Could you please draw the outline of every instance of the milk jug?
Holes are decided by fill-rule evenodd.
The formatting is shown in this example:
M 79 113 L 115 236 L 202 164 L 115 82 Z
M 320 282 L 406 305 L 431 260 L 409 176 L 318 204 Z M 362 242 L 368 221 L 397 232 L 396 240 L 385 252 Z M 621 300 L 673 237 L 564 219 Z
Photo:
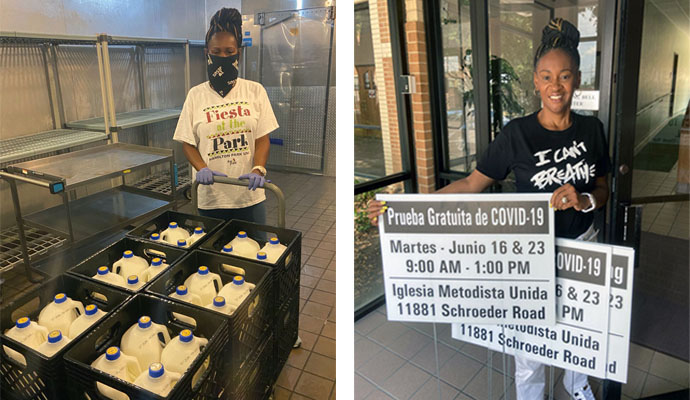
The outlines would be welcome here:
M 163 263 L 162 259 L 157 257 L 152 259 L 151 266 L 147 270 L 147 281 L 151 281 L 168 267 L 168 265 Z
M 176 222 L 170 222 L 168 228 L 161 232 L 160 236 L 162 240 L 172 245 L 176 245 L 179 239 L 184 239 L 184 240 L 188 239 L 190 235 L 184 228 L 180 228 Z
M 157 361 L 156 363 L 151 363 L 147 371 L 142 372 L 134 382 L 134 384 L 143 388 L 162 397 L 166 397 L 170 391 L 180 379 L 181 375 L 177 373 L 165 371 L 164 365 Z
M 149 266 L 148 262 L 143 257 L 135 256 L 131 250 L 127 250 L 123 252 L 123 257 L 114 263 L 113 266 L 112 272 L 120 275 L 125 278 L 129 277 L 131 275 L 137 275 L 139 279 L 145 282 L 144 272 Z
M 213 301 L 205 306 L 207 308 L 219 312 L 230 315 L 235 311 L 236 307 L 226 303 L 225 298 L 221 296 L 214 296 Z
M 195 337 L 190 329 L 183 329 L 177 337 L 173 338 L 163 351 L 161 355 L 161 363 L 168 366 L 169 371 L 180 373 L 184 373 L 191 365 L 200 352 L 201 348 L 207 345 L 208 340 L 203 338 Z
M 202 227 L 196 227 L 193 234 L 190 237 L 188 241 L 188 245 L 192 246 L 191 245 L 200 239 L 205 235 L 205 233 Z
M 32 321 L 27 317 L 22 317 L 17 320 L 15 326 L 5 332 L 5 335 L 24 345 L 33 349 L 37 349 L 41 344 L 47 340 L 48 333 L 48 329 Z M 23 365 L 26 366 L 26 360 L 22 354 L 3 345 L 3 349 L 9 357 Z
M 239 231 L 236 237 L 229 243 L 233 248 L 233 254 L 248 258 L 254 259 L 256 255 L 260 248 L 259 244 L 255 241 L 247 236 L 247 233 L 244 231 Z
M 217 295 L 224 297 L 226 302 L 236 309 L 250 293 L 250 292 L 255 286 L 254 284 L 246 282 L 243 277 L 238 275 L 234 277 L 233 281 L 225 285 Z
M 38 324 L 46 327 L 49 331 L 58 330 L 62 332 L 69 332 L 70 325 L 80 315 L 84 314 L 84 308 L 81 302 L 73 300 L 63 293 L 59 293 L 54 296 L 54 301 L 45 306 L 41 311 L 38 318 Z
M 227 254 L 233 254 L 233 248 L 230 244 L 226 244 L 222 249 L 221 252 Z
M 186 286 L 182 285 L 178 285 L 176 289 L 170 296 L 172 298 L 178 299 L 182 301 L 200 306 L 203 306 L 201 299 L 198 295 L 189 292 Z M 193 326 L 196 325 L 195 320 L 191 318 L 178 313 L 173 312 L 172 315 L 181 321 Z
M 47 341 L 42 344 L 38 347 L 37 351 L 43 354 L 48 357 L 51 357 L 57 353 L 61 349 L 70 342 L 69 338 L 62 335 L 61 331 L 55 330 L 50 332 L 47 338 Z
M 167 328 L 163 325 L 153 323 L 150 317 L 146 316 L 141 316 L 139 321 L 128 329 L 122 337 L 121 342 L 121 348 L 126 354 L 130 354 L 137 358 L 140 365 L 150 365 L 151 363 L 160 361 L 160 355 L 164 345 L 170 341 L 170 337 Z M 163 334 L 164 341 L 162 344 L 158 335 Z
M 84 309 L 84 313 L 72 322 L 67 336 L 73 339 L 75 338 L 99 320 L 107 313 L 98 309 L 97 305 L 93 304 L 88 304 Z
M 178 247 L 183 248 L 185 248 L 189 245 L 187 245 L 187 241 L 184 239 L 178 239 L 177 244 Z
M 107 266 L 102 266 L 97 269 L 97 274 L 93 276 L 94 279 L 108 283 L 114 285 L 122 287 L 126 286 L 126 280 L 122 276 L 115 273 L 110 272 Z
M 91 366 L 104 372 L 111 375 L 131 383 L 142 373 L 137 358 L 122 353 L 118 347 L 112 346 L 107 349 L 106 352 L 94 361 Z M 98 382 L 96 383 L 98 391 L 106 397 L 113 400 L 129 400 L 128 396 L 122 392 Z
M 207 304 L 211 303 L 217 292 L 223 286 L 222 281 L 219 275 L 214 273 L 209 272 L 208 266 L 200 266 L 197 272 L 191 275 L 185 280 L 184 284 L 192 294 L 196 294 L 201 298 L 202 304 Z
M 138 291 L 139 289 L 145 285 L 146 284 L 138 279 L 140 278 L 136 275 L 129 275 L 127 279 L 127 283 L 124 287 L 132 291 Z
M 161 241 L 160 234 L 158 233 L 152 233 L 150 236 L 150 240 L 154 241 L 155 242 L 159 242 Z
M 272 237 L 264 246 L 260 251 L 265 253 L 267 257 L 265 261 L 271 263 L 276 263 L 286 249 L 286 246 L 281 244 L 280 243 L 277 237 Z

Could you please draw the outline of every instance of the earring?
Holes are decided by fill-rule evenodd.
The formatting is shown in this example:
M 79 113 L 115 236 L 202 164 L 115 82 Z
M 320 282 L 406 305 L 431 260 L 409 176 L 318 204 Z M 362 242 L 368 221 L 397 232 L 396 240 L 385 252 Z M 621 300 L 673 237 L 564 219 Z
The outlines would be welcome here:
M 536 89 L 533 90 L 535 96 L 538 96 L 539 95 L 539 91 Z

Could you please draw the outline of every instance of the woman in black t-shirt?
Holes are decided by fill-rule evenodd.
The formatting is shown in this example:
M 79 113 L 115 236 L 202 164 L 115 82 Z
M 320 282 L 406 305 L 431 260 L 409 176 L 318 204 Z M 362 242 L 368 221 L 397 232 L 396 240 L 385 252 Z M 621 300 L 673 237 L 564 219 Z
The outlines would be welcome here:
M 468 177 L 454 182 L 441 189 L 436 193 L 479 193 L 498 180 L 504 180 L 510 172 L 514 173 L 518 192 L 551 192 L 550 205 L 557 211 L 555 219 L 556 236 L 584 240 L 596 240 L 591 211 L 604 206 L 608 199 L 609 190 L 607 180 L 610 164 L 602 123 L 594 117 L 583 116 L 570 112 L 573 93 L 580 85 L 580 58 L 578 53 L 579 33 L 571 23 L 557 17 L 544 28 L 541 43 L 534 57 L 534 79 L 535 91 L 541 98 L 543 107 L 533 114 L 511 121 L 493 141 L 473 172 Z M 543 399 L 545 390 L 544 367 L 540 363 L 516 355 L 516 388 L 518 400 Z M 575 400 L 595 400 L 586 375 L 566 370 L 564 377 L 564 387 Z M 387 209 L 381 202 L 371 201 L 368 211 L 372 223 L 377 224 L 377 217 Z

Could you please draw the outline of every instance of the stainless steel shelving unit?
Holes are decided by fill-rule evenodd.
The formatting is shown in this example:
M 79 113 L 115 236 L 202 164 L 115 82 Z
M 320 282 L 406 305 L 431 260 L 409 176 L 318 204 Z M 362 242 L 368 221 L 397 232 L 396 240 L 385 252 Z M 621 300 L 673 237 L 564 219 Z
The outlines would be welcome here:
M 0 140 L 0 167 L 4 167 L 15 161 L 24 159 L 37 157 L 41 155 L 57 151 L 64 150 L 77 146 L 107 140 L 107 135 L 103 132 L 81 130 L 57 129 L 5 140 Z
M 122 228 L 137 220 L 147 218 L 163 210 L 174 207 L 174 199 L 176 192 L 172 175 L 167 175 L 171 189 L 169 194 L 140 189 L 126 184 L 126 176 L 135 171 L 166 163 L 173 170 L 173 150 L 117 143 L 10 165 L 0 173 L 0 177 L 10 184 L 17 225 L 13 232 L 3 232 L 1 245 L 13 251 L 0 259 L 1 270 L 8 270 L 23 262 L 28 279 L 35 282 L 33 272 L 41 273 L 31 267 L 31 263 L 48 256 L 53 249 L 74 244 L 104 232 Z M 17 184 L 17 180 L 49 189 L 50 193 L 62 196 L 62 205 L 53 207 L 26 215 L 22 214 Z M 122 177 L 120 186 L 72 201 L 66 193 L 71 190 L 99 180 Z

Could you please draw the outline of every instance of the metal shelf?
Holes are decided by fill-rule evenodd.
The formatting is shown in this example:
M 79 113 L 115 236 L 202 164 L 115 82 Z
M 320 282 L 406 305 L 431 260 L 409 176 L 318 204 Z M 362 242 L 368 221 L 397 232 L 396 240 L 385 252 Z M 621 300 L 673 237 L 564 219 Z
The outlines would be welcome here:
M 95 45 L 97 41 L 97 37 L 95 35 L 91 36 L 71 35 L 49 34 L 26 33 L 22 32 L 16 32 L 0 31 L 0 43 L 11 43 L 34 44 L 48 43 L 61 44 L 82 44 Z
M 23 263 L 24 262 L 21 247 L 21 241 L 17 227 L 13 227 L 0 232 L 0 273 L 6 272 Z M 47 254 L 50 249 L 61 247 L 67 242 L 66 238 L 38 229 L 29 227 L 25 227 L 25 233 L 29 255 L 32 263 L 42 256 Z
M 137 188 L 167 195 L 171 195 L 170 174 L 168 170 L 167 172 L 158 173 L 144 178 L 131 185 Z M 176 187 L 177 193 L 180 194 L 179 190 L 187 187 L 191 185 L 191 177 L 188 169 L 178 172 L 178 183 Z
M 126 129 L 178 118 L 182 109 L 145 109 L 141 110 L 119 113 L 115 115 L 118 130 Z M 97 117 L 90 119 L 68 122 L 65 125 L 70 128 L 75 129 L 81 129 L 105 132 L 104 117 Z
M 107 135 L 103 132 L 63 129 L 59 129 L 39 133 L 0 141 L 0 166 L 19 160 L 73 147 L 108 139 Z

